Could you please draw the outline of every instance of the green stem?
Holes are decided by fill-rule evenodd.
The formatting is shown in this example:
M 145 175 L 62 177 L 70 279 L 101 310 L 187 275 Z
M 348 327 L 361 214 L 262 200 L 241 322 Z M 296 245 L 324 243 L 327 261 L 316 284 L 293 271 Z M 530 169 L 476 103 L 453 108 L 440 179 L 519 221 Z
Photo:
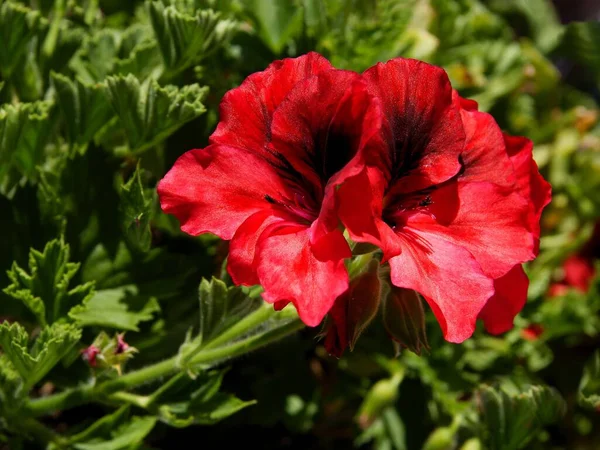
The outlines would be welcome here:
M 265 333 L 252 336 L 227 346 L 207 350 L 199 352 L 196 356 L 192 357 L 190 361 L 190 366 L 201 365 L 208 365 L 220 362 L 226 359 L 233 358 L 245 354 L 269 344 L 296 332 L 305 327 L 304 325 L 298 318 L 281 327 L 270 330 Z
M 33 417 L 42 416 L 57 410 L 63 410 L 93 401 L 101 401 L 105 399 L 131 402 L 132 398 L 127 392 L 117 392 L 130 390 L 163 377 L 169 376 L 183 369 L 176 365 L 179 359 L 177 355 L 171 358 L 126 374 L 116 379 L 106 381 L 95 386 L 87 385 L 65 390 L 60 393 L 45 397 L 30 400 L 26 406 L 26 411 Z M 287 321 L 287 323 L 264 332 L 243 339 L 230 345 L 214 348 L 203 349 L 189 360 L 188 367 L 199 366 L 210 367 L 228 359 L 248 353 L 294 333 L 304 327 L 301 321 L 296 317 L 291 320 L 287 317 L 295 315 L 289 312 L 285 315 L 283 311 L 277 320 Z M 260 323 L 256 320 L 248 320 L 247 325 L 254 327 Z M 262 318 L 268 320 L 268 316 Z M 135 401 L 139 400 L 137 395 Z
M 225 343 L 230 342 L 262 324 L 273 314 L 273 306 L 264 302 L 260 308 L 245 317 L 234 325 L 202 347 L 202 351 L 217 347 Z

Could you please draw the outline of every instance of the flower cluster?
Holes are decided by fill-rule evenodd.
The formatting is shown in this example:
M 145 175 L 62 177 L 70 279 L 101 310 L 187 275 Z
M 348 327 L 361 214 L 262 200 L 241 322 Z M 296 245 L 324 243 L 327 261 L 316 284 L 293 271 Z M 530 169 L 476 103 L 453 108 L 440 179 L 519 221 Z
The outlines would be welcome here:
M 266 70 L 249 76 L 239 87 L 226 93 L 220 106 L 220 121 L 206 148 L 185 152 L 157 186 L 162 209 L 178 218 L 184 231 L 192 235 L 210 232 L 231 241 L 227 267 L 235 284 L 263 286 L 265 300 L 281 307 L 293 302 L 301 319 L 309 326 L 318 326 L 338 301 L 347 306 L 333 308 L 342 352 L 354 331 L 344 329 L 344 311 L 360 311 L 361 296 L 347 294 L 352 287 L 346 264 L 356 243 L 370 244 L 381 250 L 381 263 L 389 266 L 391 289 L 415 290 L 429 303 L 448 341 L 460 342 L 471 336 L 479 317 L 490 333 L 501 333 L 512 327 L 513 318 L 525 304 L 528 281 L 521 264 L 534 258 L 538 250 L 540 212 L 550 200 L 550 186 L 539 173 L 532 156 L 531 140 L 505 135 L 490 115 L 479 111 L 476 102 L 459 97 L 443 69 L 415 60 L 399 58 L 378 64 L 361 74 L 333 68 L 324 57 L 314 53 L 274 62 Z M 378 281 L 354 285 L 376 285 L 381 292 Z

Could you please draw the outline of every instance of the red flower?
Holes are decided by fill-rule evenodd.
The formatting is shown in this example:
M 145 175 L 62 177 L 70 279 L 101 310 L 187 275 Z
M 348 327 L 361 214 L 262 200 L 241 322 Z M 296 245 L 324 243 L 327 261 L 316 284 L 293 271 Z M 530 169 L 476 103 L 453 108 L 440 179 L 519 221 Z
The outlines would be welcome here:
M 590 238 L 577 253 L 568 257 L 564 262 L 562 266 L 563 272 L 563 278 L 557 283 L 553 283 L 549 289 L 549 296 L 552 297 L 563 295 L 568 292 L 569 288 L 573 288 L 583 293 L 587 292 L 595 275 L 595 269 L 594 265 L 595 261 L 600 258 L 600 222 L 597 222 Z
M 475 102 L 460 98 L 452 89 L 447 76 L 442 69 L 414 60 L 396 59 L 368 69 L 363 75 L 371 93 L 381 100 L 386 119 L 383 130 L 386 142 L 377 156 L 367 155 L 368 165 L 358 174 L 347 179 L 338 191 L 340 217 L 354 240 L 379 245 L 391 267 L 391 280 L 394 285 L 419 291 L 432 308 L 448 341 L 461 342 L 473 333 L 476 320 L 480 314 L 488 330 L 495 333 L 512 327 L 512 320 L 525 301 L 527 279 L 520 266 L 524 262 L 533 259 L 537 251 L 539 235 L 539 214 L 550 198 L 549 185 L 542 179 L 532 158 L 530 140 L 505 136 L 490 115 L 479 111 Z
M 262 284 L 265 300 L 281 305 L 288 301 L 294 302 L 302 320 L 309 326 L 317 326 L 336 300 L 348 287 L 348 275 L 343 261 L 352 255 L 340 229 L 335 211 L 335 189 L 362 169 L 364 159 L 379 139 L 382 118 L 379 101 L 368 93 L 365 81 L 356 73 L 333 69 L 327 60 L 314 53 L 302 57 L 273 62 L 265 71 L 251 75 L 241 86 L 225 94 L 220 111 L 220 122 L 206 149 L 190 151 L 181 156 L 159 184 L 158 189 L 162 210 L 178 217 L 183 231 L 193 235 L 209 232 L 231 241 L 228 268 L 235 283 L 246 285 Z
M 535 341 L 539 339 L 539 337 L 543 334 L 544 330 L 542 326 L 538 324 L 532 324 L 527 327 L 521 330 L 521 335 L 523 339 L 531 341 Z

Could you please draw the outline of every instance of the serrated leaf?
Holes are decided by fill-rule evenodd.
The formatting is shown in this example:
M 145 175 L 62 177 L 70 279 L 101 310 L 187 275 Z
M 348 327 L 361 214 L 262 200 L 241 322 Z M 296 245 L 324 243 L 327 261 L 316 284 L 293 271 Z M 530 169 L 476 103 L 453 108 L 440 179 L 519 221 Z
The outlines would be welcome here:
M 17 323 L 10 325 L 3 323 L 0 327 L 0 343 L 4 351 L 24 381 L 25 389 L 29 388 L 42 379 L 75 345 L 81 337 L 81 330 L 70 324 L 56 323 L 43 329 L 29 350 L 29 336 L 23 327 Z
M 17 405 L 22 402 L 23 396 L 28 393 L 22 389 L 23 385 L 22 378 L 6 354 L 2 354 L 0 357 L 0 411 L 3 416 L 7 417 L 17 411 Z
M 125 75 L 130 73 L 134 74 L 141 79 L 145 79 L 149 77 L 154 78 L 158 78 L 162 72 L 162 59 L 156 42 L 152 41 L 140 44 L 132 49 L 128 57 L 124 59 L 115 60 L 114 73 Z
M 140 447 L 143 442 L 144 438 L 150 433 L 156 424 L 157 418 L 152 416 L 133 416 L 130 421 L 117 428 L 111 433 L 111 438 L 104 440 L 95 439 L 88 442 L 79 442 L 74 444 L 74 448 L 81 450 L 120 450 Z
M 220 14 L 210 10 L 198 10 L 194 16 L 182 10 L 177 9 L 175 5 L 166 6 L 160 1 L 150 1 L 145 4 L 167 71 L 167 75 L 171 76 L 189 67 L 197 64 L 209 55 L 217 50 L 230 39 L 236 23 L 229 20 L 221 20 Z
M 285 45 L 292 39 L 296 37 L 302 32 L 303 15 L 303 9 L 297 7 L 293 1 L 282 2 L 277 0 L 252 0 L 250 7 L 250 12 L 255 19 L 258 26 L 258 34 L 267 47 L 276 54 L 280 54 Z
M 52 102 L 43 101 L 31 103 L 22 103 L 14 105 L 5 105 L 0 108 L 0 194 L 12 198 L 18 186 L 28 181 L 35 181 L 37 177 L 37 166 L 44 161 L 44 149 L 50 135 L 53 124 L 51 117 L 51 110 L 53 106 Z
M 390 285 L 388 294 L 383 296 L 382 309 L 382 316 L 384 327 L 391 337 L 401 345 L 418 354 L 420 354 L 422 347 L 429 349 L 427 338 L 425 324 L 425 315 L 421 298 L 415 291 L 407 289 L 399 288 Z
M 150 226 L 153 210 L 153 206 L 152 198 L 146 193 L 142 184 L 141 175 L 141 171 L 139 163 L 134 173 L 130 178 L 129 181 L 121 186 L 120 195 L 120 210 L 122 218 L 122 222 L 127 240 L 134 248 L 144 252 L 148 251 L 150 248 L 152 237 Z
M 565 412 L 566 406 L 564 401 L 556 390 L 545 386 L 530 385 L 517 390 L 498 387 L 485 386 L 479 390 L 476 396 L 476 403 L 481 417 L 482 427 L 482 440 L 490 450 L 513 450 L 523 448 L 535 434 L 536 431 L 559 420 Z
M 108 77 L 109 98 L 114 109 L 127 136 L 130 148 L 134 152 L 138 153 L 161 142 L 181 126 L 207 111 L 201 101 L 207 93 L 207 88 L 194 84 L 178 88 L 172 85 L 161 87 L 154 79 L 142 83 L 133 75 Z
M 117 30 L 109 29 L 103 29 L 86 40 L 81 48 L 77 53 L 75 58 L 71 61 L 70 66 L 83 82 L 90 84 L 101 82 L 109 75 L 114 73 L 114 66 L 117 58 L 120 45 L 120 35 Z
M 600 408 L 600 351 L 596 351 L 586 365 L 585 365 L 582 378 L 579 387 L 579 402 L 582 404 L 594 409 Z
M 83 153 L 96 134 L 112 117 L 114 113 L 108 99 L 105 84 L 88 85 L 77 79 L 73 81 L 61 74 L 52 73 L 51 77 L 56 93 L 59 107 L 63 116 L 69 143 L 74 150 Z
M 79 268 L 79 263 L 69 263 L 70 246 L 60 239 L 56 239 L 47 243 L 42 253 L 32 248 L 29 255 L 29 273 L 24 270 L 14 263 L 8 275 L 12 282 L 4 291 L 8 295 L 22 302 L 31 310 L 42 325 L 47 322 L 51 323 L 63 317 L 72 306 L 88 299 L 93 293 L 93 283 L 86 283 L 69 290 L 69 283 Z
M 162 60 L 156 43 L 148 28 L 140 24 L 134 24 L 123 32 L 113 29 L 103 29 L 87 40 L 70 63 L 70 65 L 82 82 L 93 85 L 104 81 L 107 76 L 118 74 L 132 74 L 141 79 L 145 79 L 150 76 L 157 77 L 162 73 Z
M 154 314 L 160 310 L 158 303 L 154 297 L 140 296 L 137 286 L 131 285 L 119 287 L 119 288 L 100 290 L 80 305 L 76 306 L 69 311 L 69 317 L 82 327 L 89 326 L 102 326 L 121 330 L 138 331 L 138 326 L 140 322 L 151 320 Z
M 19 64 L 15 67 L 12 74 L 11 83 L 21 102 L 31 102 L 41 99 L 44 93 L 44 80 L 38 57 L 38 38 L 34 36 L 27 45 L 24 57 L 20 60 Z
M 209 342 L 223 331 L 230 327 L 259 306 L 262 300 L 247 295 L 241 287 L 229 287 L 222 281 L 213 277 L 210 281 L 203 279 L 199 287 L 200 319 L 199 340 L 203 343 Z
M 25 52 L 27 45 L 31 39 L 44 25 L 45 21 L 38 12 L 16 3 L 8 2 L 3 2 L 0 6 L 0 43 L 0 73 L 4 79 L 10 78 L 14 69 L 19 63 Z

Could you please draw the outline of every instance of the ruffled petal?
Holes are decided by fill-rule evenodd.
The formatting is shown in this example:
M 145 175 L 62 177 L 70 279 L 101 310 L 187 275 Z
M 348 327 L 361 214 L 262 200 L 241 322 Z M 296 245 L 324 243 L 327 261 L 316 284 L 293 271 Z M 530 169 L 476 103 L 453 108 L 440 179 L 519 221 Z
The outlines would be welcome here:
M 490 182 L 509 189 L 514 188 L 516 179 L 515 171 L 507 153 L 504 135 L 493 117 L 489 114 L 477 111 L 477 104 L 470 100 L 463 99 L 454 91 L 454 102 L 459 106 L 462 120 L 466 135 L 466 144 L 461 156 L 463 163 L 463 169 L 459 178 L 464 181 L 483 181 Z
M 265 144 L 270 140 L 270 125 L 274 111 L 298 82 L 317 73 L 333 68 L 328 60 L 316 53 L 312 52 L 297 58 L 289 58 L 273 62 L 266 70 L 251 75 L 238 87 L 226 93 L 220 105 L 220 122 L 215 131 L 210 138 L 210 144 L 221 144 L 251 149 L 256 152 L 263 153 Z
M 339 206 L 338 213 L 352 240 L 356 242 L 370 243 L 377 246 L 383 250 L 385 260 L 397 255 L 401 252 L 402 244 L 389 225 L 382 220 L 382 212 L 383 194 L 385 187 L 384 175 L 378 169 L 371 167 L 365 167 L 360 173 L 348 179 L 340 187 L 337 192 Z
M 257 270 L 258 277 L 264 289 L 263 298 L 270 303 L 286 300 L 294 304 L 302 321 L 309 326 L 317 326 L 332 307 L 336 298 L 348 289 L 348 276 L 343 259 L 351 256 L 350 250 L 341 232 L 337 230 L 319 241 L 318 246 L 310 243 L 311 229 L 302 227 L 285 225 L 281 226 L 275 225 L 264 231 L 258 245 L 257 253 L 258 257 Z
M 528 205 L 524 198 L 516 192 L 510 192 L 494 184 L 485 182 L 459 182 L 446 185 L 436 190 L 430 195 L 432 203 L 420 213 L 409 215 L 405 220 L 411 227 L 437 234 L 447 240 L 467 250 L 477 260 L 485 274 L 494 279 L 503 276 L 515 265 L 531 260 L 535 257 L 533 236 L 528 225 Z M 458 208 L 453 212 L 447 205 L 456 204 Z
M 465 134 L 458 109 L 453 102 L 452 91 L 449 80 L 443 69 L 416 60 L 397 58 L 384 63 L 380 63 L 366 71 L 363 76 L 369 85 L 370 92 L 381 99 L 384 113 L 388 121 L 392 138 L 389 173 L 386 174 L 391 181 L 389 196 L 420 190 L 444 182 L 458 173 L 461 167 L 459 156 L 465 144 Z
M 250 216 L 256 212 L 271 206 L 267 199 L 281 192 L 286 192 L 288 188 L 273 167 L 263 158 L 238 148 L 214 145 L 202 150 L 191 150 L 182 155 L 159 183 L 157 188 L 162 209 L 166 213 L 175 215 L 180 222 L 182 230 L 191 235 L 197 235 L 208 232 L 213 233 L 224 239 L 231 239 L 238 227 Z
M 495 293 L 488 301 L 480 313 L 479 318 L 483 320 L 486 330 L 492 334 L 500 334 L 510 330 L 513 326 L 514 317 L 520 312 L 526 303 L 529 281 L 521 265 L 517 265 L 501 278 L 494 280 L 494 285 Z
M 459 343 L 470 337 L 474 331 L 477 317 L 481 310 L 493 293 L 493 280 L 486 276 L 473 256 L 466 250 L 444 239 L 438 235 L 427 231 L 405 227 L 397 234 L 402 241 L 403 250 L 401 254 L 390 259 L 391 279 L 395 286 L 415 290 L 423 296 L 431 307 L 442 329 L 445 339 L 451 342 Z
M 516 186 L 519 193 L 529 202 L 530 206 L 529 221 L 531 230 L 534 234 L 536 243 L 536 254 L 539 246 L 540 226 L 540 220 L 543 209 L 551 200 L 551 186 L 540 174 L 536 163 L 533 157 L 533 142 L 526 138 L 517 136 L 510 136 L 505 134 L 504 137 L 506 147 L 510 160 L 513 165 L 516 175 Z
M 375 158 L 372 154 L 381 151 L 381 128 L 383 119 L 379 100 L 368 93 L 366 83 L 356 74 L 348 71 L 330 70 L 318 74 L 299 83 L 275 112 L 272 124 L 272 151 L 286 173 L 300 185 L 299 189 L 309 193 L 316 204 L 320 204 L 320 211 L 317 223 L 313 228 L 312 242 L 338 227 L 339 220 L 336 213 L 335 191 L 345 180 L 359 172 L 366 163 L 367 158 Z
M 269 209 L 265 209 L 255 213 L 246 219 L 237 230 L 232 239 L 229 246 L 228 265 L 228 271 L 231 276 L 234 283 L 238 285 L 244 285 L 248 286 L 261 284 L 256 272 L 256 264 L 255 260 L 257 244 L 260 237 L 266 228 L 276 223 L 284 221 L 284 219 L 275 213 L 275 211 Z

